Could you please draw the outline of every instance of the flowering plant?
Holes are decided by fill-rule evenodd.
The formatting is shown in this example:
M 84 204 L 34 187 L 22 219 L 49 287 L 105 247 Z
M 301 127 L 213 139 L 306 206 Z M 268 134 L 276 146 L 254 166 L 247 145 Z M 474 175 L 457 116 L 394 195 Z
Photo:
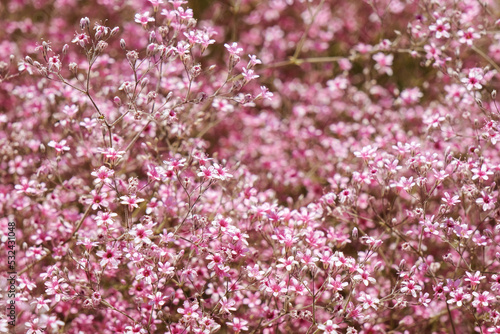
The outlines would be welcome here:
M 0 166 L 0 240 L 4 248 L 15 251 L 15 272 L 7 256 L 0 260 L 2 291 L 9 291 L 8 270 L 16 273 L 15 325 L 8 314 L 0 314 L 0 332 L 33 333 L 377 333 L 500 333 L 500 213 L 498 204 L 500 115 L 495 95 L 500 73 L 500 5 L 494 1 L 298 0 L 203 2 L 172 1 L 40 0 L 35 2 L 13 1 L 0 5 L 5 20 L 0 35 L 0 62 Z

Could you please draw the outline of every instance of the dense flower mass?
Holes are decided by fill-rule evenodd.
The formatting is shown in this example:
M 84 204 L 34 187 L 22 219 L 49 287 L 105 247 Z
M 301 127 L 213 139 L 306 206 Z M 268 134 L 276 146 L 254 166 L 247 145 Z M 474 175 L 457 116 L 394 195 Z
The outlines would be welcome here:
M 29 1 L 15 0 L 0 3 L 0 238 L 3 249 L 15 251 L 16 297 L 8 297 L 10 264 L 6 255 L 0 259 L 3 310 L 15 303 L 15 328 L 7 311 L 0 314 L 0 333 L 102 333 L 106 334 L 313 333 L 500 333 L 500 153 L 500 110 L 496 99 L 500 81 L 500 3 L 494 0 L 234 0 L 224 1 L 146 0 L 47 0 Z

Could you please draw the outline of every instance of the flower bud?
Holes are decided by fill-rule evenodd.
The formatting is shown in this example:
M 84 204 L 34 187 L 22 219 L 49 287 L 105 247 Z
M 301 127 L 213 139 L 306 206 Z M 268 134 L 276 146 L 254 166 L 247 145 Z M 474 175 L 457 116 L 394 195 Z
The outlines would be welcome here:
M 110 35 L 113 36 L 115 36 L 119 31 L 119 27 L 114 27 L 111 31 Z
M 494 100 L 496 97 L 497 91 L 495 90 L 494 89 L 491 93 L 491 96 Z
M 113 100 L 114 102 L 117 106 L 121 106 L 122 104 L 121 99 L 117 96 L 115 96 Z
M 66 44 L 63 46 L 62 53 L 64 55 L 66 55 L 69 48 L 69 46 L 70 45 Z
M 88 17 L 87 17 L 80 19 L 80 28 L 83 30 L 88 29 L 88 28 L 90 25 L 90 21 Z
M 126 43 L 124 39 L 121 39 L 120 42 L 120 46 L 124 51 L 126 48 Z

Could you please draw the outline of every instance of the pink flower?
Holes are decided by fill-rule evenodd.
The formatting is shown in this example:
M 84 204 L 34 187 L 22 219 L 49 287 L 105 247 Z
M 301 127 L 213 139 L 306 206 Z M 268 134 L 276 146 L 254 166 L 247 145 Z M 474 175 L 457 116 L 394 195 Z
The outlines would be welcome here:
M 298 263 L 294 258 L 295 257 L 291 256 L 286 259 L 285 258 L 281 258 L 278 260 L 279 264 L 276 265 L 277 268 L 286 268 L 287 271 L 291 271 Z
M 359 301 L 363 303 L 363 309 L 374 308 L 372 309 L 376 310 L 378 309 L 378 305 L 380 300 L 378 298 L 364 292 L 360 292 L 360 296 L 358 299 Z
M 264 286 L 263 286 L 266 292 L 270 293 L 275 297 L 276 297 L 287 292 L 286 281 L 282 281 L 279 283 L 274 282 L 276 281 L 270 280 L 266 282 L 265 281 Z
M 242 74 L 246 81 L 250 81 L 259 77 L 260 76 L 254 73 L 256 72 L 252 69 L 248 69 L 244 67 L 242 69 Z
M 343 281 L 342 276 L 339 275 L 338 274 L 334 280 L 330 279 L 328 286 L 330 288 L 337 291 L 341 291 L 346 287 L 350 284 L 349 283 L 345 281 Z
M 102 154 L 103 155 L 112 162 L 114 162 L 120 158 L 124 157 L 122 156 L 127 152 L 123 151 L 117 151 L 113 148 L 108 148 L 104 149 L 98 149 L 98 152 Z
M 213 269 L 216 265 L 222 268 L 224 265 L 224 257 L 220 254 L 218 253 L 214 253 L 216 254 L 211 254 L 206 257 L 207 260 L 210 260 L 210 263 L 207 265 L 208 269 Z
M 137 280 L 143 280 L 150 284 L 157 281 L 158 278 L 156 272 L 154 271 L 152 266 L 147 266 L 140 268 L 137 274 L 136 279 Z
M 411 280 L 406 280 L 402 282 L 402 285 L 401 292 L 406 294 L 410 294 L 414 297 L 416 298 L 417 296 L 417 292 L 419 292 L 423 289 L 422 288 L 420 285 L 416 284 L 416 282 L 410 279 Z
M 107 208 L 109 204 L 109 203 L 106 199 L 108 195 L 107 193 L 98 192 L 96 189 L 93 189 L 87 199 L 85 200 L 85 204 L 92 205 L 92 209 L 95 210 L 99 209 L 102 207 Z
M 240 54 L 243 50 L 242 48 L 238 47 L 238 43 L 234 42 L 230 45 L 231 44 L 224 44 L 224 46 L 232 56 L 239 56 Z
M 270 92 L 266 86 L 260 86 L 261 91 L 256 97 L 256 99 L 261 99 L 272 100 L 273 94 L 274 93 Z
M 151 244 L 151 239 L 149 238 L 152 234 L 153 236 L 153 231 L 150 229 L 146 227 L 141 224 L 137 224 L 129 231 L 129 235 L 133 237 L 135 243 L 138 244 L 142 243 Z
M 481 208 L 482 206 L 483 211 L 486 211 L 494 209 L 496 205 L 496 196 L 492 196 L 484 191 L 481 191 L 481 197 L 477 198 L 476 200 L 476 204 L 478 204 Z
M 141 198 L 137 198 L 137 196 L 135 195 L 132 195 L 128 196 L 123 196 L 119 198 L 122 200 L 120 203 L 128 206 L 129 211 L 133 211 L 134 209 L 139 207 L 138 203 L 140 203 L 144 201 L 145 200 Z
M 236 303 L 235 302 L 234 300 L 229 300 L 225 297 L 222 297 L 220 301 L 219 302 L 220 306 L 220 310 L 222 313 L 226 313 L 227 314 L 232 312 L 230 311 L 234 311 L 238 310 L 234 307 Z
M 199 314 L 196 311 L 199 307 L 198 303 L 194 302 L 195 303 L 190 303 L 188 300 L 184 301 L 183 308 L 179 308 L 177 309 L 178 313 L 182 314 L 184 318 L 189 319 L 187 320 L 199 318 Z
M 112 219 L 117 216 L 117 214 L 113 212 L 109 212 L 107 211 L 105 212 L 99 211 L 95 219 L 97 224 L 97 226 L 105 225 L 109 225 L 113 224 L 114 220 Z
M 79 35 L 78 33 L 72 41 L 72 43 L 78 43 L 81 47 L 85 47 L 86 45 L 90 43 L 90 37 L 85 33 L 80 33 Z
M 46 311 L 48 311 L 50 307 L 49 305 L 50 305 L 51 300 L 49 299 L 43 299 L 43 297 L 41 296 L 37 298 L 36 299 L 36 300 L 30 303 L 32 304 L 36 304 L 36 310 L 38 311 L 43 308 Z
M 94 184 L 99 184 L 103 183 L 106 184 L 111 183 L 111 179 L 109 178 L 114 175 L 114 171 L 104 166 L 101 166 L 101 167 L 90 174 L 95 177 L 97 178 L 94 180 Z
M 114 248 L 108 246 L 105 252 L 101 250 L 96 252 L 97 256 L 103 258 L 100 262 L 101 267 L 106 267 L 109 263 L 113 268 L 117 268 L 119 263 L 119 259 L 121 255 L 121 252 L 120 252 Z
M 205 180 L 209 180 L 218 179 L 218 177 L 214 169 L 214 167 L 210 166 L 211 167 L 200 166 L 200 171 L 197 175 L 200 177 L 204 178 Z
M 357 281 L 362 281 L 366 287 L 367 286 L 371 283 L 373 284 L 377 281 L 374 278 L 369 276 L 369 272 L 365 269 L 359 268 L 358 267 L 357 272 L 360 273 L 354 276 L 353 275 L 353 279 Z
M 161 309 L 166 302 L 167 298 L 160 292 L 156 292 L 156 294 L 149 294 L 148 297 L 151 301 L 151 302 L 157 309 Z
M 474 288 L 479 284 L 482 279 L 486 278 L 486 276 L 481 276 L 481 275 L 480 271 L 476 271 L 474 274 L 470 272 L 466 272 L 467 278 L 464 279 L 464 281 L 466 281 L 470 282 L 471 287 Z
M 55 70 L 56 72 L 60 71 L 61 67 L 61 61 L 59 60 L 59 56 L 53 56 L 48 58 L 48 67 L 49 71 Z
M 443 197 L 442 200 L 447 206 L 451 207 L 461 202 L 458 195 L 453 196 L 453 197 L 447 192 L 445 192 Z
M 25 325 L 27 329 L 26 334 L 43 334 L 45 329 L 43 329 L 41 325 L 39 323 L 39 318 L 36 318 L 29 322 L 26 322 Z

